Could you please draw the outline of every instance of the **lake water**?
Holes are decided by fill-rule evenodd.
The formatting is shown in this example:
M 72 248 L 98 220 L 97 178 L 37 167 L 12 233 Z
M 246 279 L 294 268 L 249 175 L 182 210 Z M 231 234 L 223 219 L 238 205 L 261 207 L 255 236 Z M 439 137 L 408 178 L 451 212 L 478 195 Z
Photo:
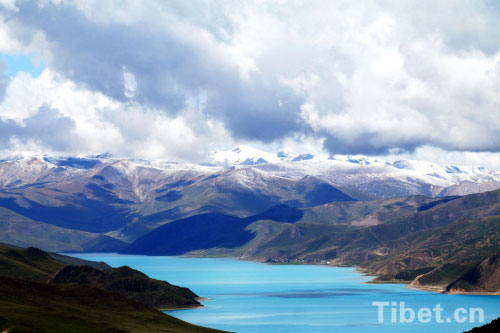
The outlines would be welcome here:
M 366 284 L 371 278 L 362 275 L 352 268 L 345 268 L 305 265 L 267 265 L 261 263 L 222 259 L 140 256 L 108 254 L 77 254 L 80 258 L 97 261 L 103 261 L 114 267 L 126 265 L 144 272 L 151 277 L 189 288 L 199 295 L 210 299 L 202 301 L 206 308 L 199 309 L 167 311 L 171 315 L 194 324 L 236 332 L 407 332 L 461 332 L 481 324 L 479 323 L 458 323 L 453 320 L 455 309 L 461 307 L 466 309 L 480 307 L 484 310 L 486 323 L 500 316 L 500 296 L 481 296 L 445 295 L 408 289 L 404 285 L 384 284 Z M 430 323 L 421 323 L 416 319 L 411 323 L 400 323 L 399 318 L 399 302 L 404 302 L 406 309 L 410 307 L 416 312 L 423 307 L 434 308 L 438 303 L 444 309 L 441 316 L 445 323 L 438 323 L 434 315 Z M 391 305 L 384 312 L 384 321 L 379 324 L 377 308 L 371 302 L 396 302 L 396 323 L 391 323 Z M 428 319 L 422 309 L 422 319 Z M 407 310 L 406 319 L 412 319 Z M 446 323 L 447 317 L 452 322 Z

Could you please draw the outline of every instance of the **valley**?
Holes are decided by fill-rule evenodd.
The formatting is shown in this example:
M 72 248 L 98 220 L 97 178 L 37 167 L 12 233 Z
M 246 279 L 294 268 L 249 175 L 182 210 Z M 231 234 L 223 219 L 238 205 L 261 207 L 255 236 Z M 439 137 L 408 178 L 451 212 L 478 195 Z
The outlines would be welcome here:
M 500 184 L 500 173 L 482 168 L 447 166 L 418 161 L 385 162 L 368 158 L 297 156 L 280 153 L 270 156 L 242 147 L 223 154 L 214 154 L 212 164 L 201 165 L 113 158 L 109 155 L 72 158 L 36 157 L 8 159 L 0 162 L 0 224 L 3 230 L 0 241 L 34 251 L 35 247 L 49 252 L 92 253 L 110 252 L 131 255 L 231 258 L 274 264 L 314 264 L 355 267 L 372 277 L 373 285 L 384 283 L 405 284 L 413 288 L 453 294 L 499 294 L 500 290 L 495 277 L 500 276 L 497 257 L 500 252 Z M 19 288 L 41 288 L 40 292 L 54 293 L 63 299 L 68 286 L 77 284 L 82 288 L 94 288 L 156 309 L 195 308 L 201 305 L 192 291 L 152 279 L 129 267 L 113 268 L 84 263 L 69 264 L 57 257 L 39 270 L 40 264 L 24 266 L 7 261 L 5 284 L 18 284 Z M 16 280 L 18 271 L 26 275 L 21 282 Z
M 419 161 L 399 161 L 391 163 L 365 157 L 295 155 L 282 152 L 272 155 L 243 145 L 228 152 L 213 152 L 211 165 L 182 164 L 157 161 L 118 159 L 105 155 L 76 158 L 48 157 L 16 158 L 0 162 L 0 223 L 4 226 L 0 241 L 20 246 L 36 246 L 48 251 L 63 252 L 116 252 L 132 254 L 230 257 L 268 262 L 311 263 L 356 266 L 377 277 L 376 282 L 391 281 L 409 283 L 418 287 L 435 287 L 442 290 L 481 261 L 499 252 L 498 236 L 500 229 L 500 191 L 487 191 L 499 185 L 500 173 L 482 168 L 445 166 Z

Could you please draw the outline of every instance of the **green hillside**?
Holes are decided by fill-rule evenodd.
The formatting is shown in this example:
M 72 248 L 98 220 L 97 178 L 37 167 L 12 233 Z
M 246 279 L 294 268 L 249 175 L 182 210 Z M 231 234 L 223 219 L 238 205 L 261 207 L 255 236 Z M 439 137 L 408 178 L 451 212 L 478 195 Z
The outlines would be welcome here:
M 172 285 L 164 281 L 155 280 L 140 272 L 127 267 L 112 268 L 101 262 L 94 262 L 45 252 L 36 248 L 21 248 L 0 242 L 0 330 L 12 332 L 210 332 L 211 330 L 189 324 L 162 313 L 152 307 L 167 308 L 192 307 L 201 305 L 196 301 L 197 295 L 188 289 Z
M 76 333 L 113 332 L 215 332 L 214 330 L 192 325 L 172 317 L 139 303 L 100 289 L 76 284 L 66 285 L 50 285 L 4 277 L 0 277 L 0 329 L 14 333 L 19 332 L 72 332 Z
M 95 287 L 100 289 L 109 291 L 122 296 L 152 307 L 165 309 L 172 308 L 197 307 L 201 304 L 195 299 L 199 297 L 189 289 L 172 285 L 167 282 L 153 279 L 142 273 L 129 267 L 124 266 L 103 271 L 90 266 L 64 266 L 49 278 L 48 283 L 53 284 L 77 284 Z

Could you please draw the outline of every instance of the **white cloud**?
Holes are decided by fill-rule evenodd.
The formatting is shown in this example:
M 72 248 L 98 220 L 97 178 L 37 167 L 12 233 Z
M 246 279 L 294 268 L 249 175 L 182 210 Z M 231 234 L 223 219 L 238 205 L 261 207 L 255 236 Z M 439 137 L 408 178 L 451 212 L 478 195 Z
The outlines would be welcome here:
M 412 154 L 390 155 L 383 156 L 384 160 L 393 161 L 405 159 L 419 160 L 432 161 L 440 164 L 449 165 L 480 166 L 498 170 L 500 167 L 500 154 L 496 153 L 482 152 L 469 152 L 447 151 L 439 148 L 427 146 L 417 148 Z
M 500 8 L 492 1 L 318 1 L 256 2 L 200 1 L 143 2 L 139 1 L 55 1 L 10 3 L 0 16 L 0 52 L 37 53 L 49 68 L 38 80 L 22 74 L 10 81 L 0 112 L 3 119 L 23 119 L 34 114 L 41 105 L 48 105 L 74 120 L 76 133 L 87 140 L 79 146 L 82 151 L 112 151 L 129 156 L 200 160 L 206 151 L 237 142 L 254 142 L 258 145 L 276 148 L 382 155 L 397 152 L 410 156 L 424 156 L 476 162 L 484 158 L 487 164 L 497 164 L 494 153 L 500 151 L 500 38 Z
M 4 101 L 0 105 L 0 127 L 4 122 L 17 131 L 22 130 L 22 135 L 12 132 L 12 140 L 1 148 L 3 155 L 12 154 L 16 151 L 24 151 L 54 154 L 88 154 L 108 151 L 117 156 L 203 162 L 207 157 L 207 152 L 222 144 L 231 142 L 231 138 L 220 122 L 202 122 L 195 110 L 189 107 L 174 117 L 155 109 L 146 109 L 135 103 L 121 103 L 99 93 L 80 88 L 74 83 L 47 69 L 37 79 L 22 71 L 12 79 L 7 88 Z M 59 117 L 71 122 L 71 126 L 65 126 L 61 135 L 49 135 L 60 122 Z M 59 116 L 45 117 L 39 115 L 41 107 L 56 110 Z M 37 120 L 38 126 L 33 122 L 26 124 L 26 120 Z M 46 136 L 37 136 L 37 132 L 46 132 Z M 5 126 L 1 128 L 4 135 L 8 133 Z M 61 140 L 59 146 L 53 139 Z M 2 141 L 10 141 L 3 137 Z M 34 132 L 29 135 L 28 130 Z

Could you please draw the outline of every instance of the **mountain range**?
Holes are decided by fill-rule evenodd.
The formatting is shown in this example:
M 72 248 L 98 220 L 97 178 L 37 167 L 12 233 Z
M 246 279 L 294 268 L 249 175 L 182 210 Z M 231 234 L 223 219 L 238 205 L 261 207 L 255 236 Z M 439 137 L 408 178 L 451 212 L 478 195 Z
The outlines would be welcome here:
M 430 162 L 405 160 L 392 162 L 361 156 L 320 156 L 279 152 L 274 155 L 243 145 L 229 151 L 212 153 L 210 163 L 203 165 L 115 158 L 107 154 L 82 157 L 29 156 L 4 159 L 0 163 L 0 223 L 4 231 L 0 237 L 0 241 L 21 246 L 36 246 L 48 251 L 85 252 L 118 252 L 135 254 L 170 255 L 226 256 L 271 262 L 299 262 L 357 266 L 378 277 L 377 281 L 401 281 L 420 286 L 433 286 L 443 289 L 482 261 L 500 251 L 496 237 L 499 223 L 500 172 L 480 167 L 446 166 Z

